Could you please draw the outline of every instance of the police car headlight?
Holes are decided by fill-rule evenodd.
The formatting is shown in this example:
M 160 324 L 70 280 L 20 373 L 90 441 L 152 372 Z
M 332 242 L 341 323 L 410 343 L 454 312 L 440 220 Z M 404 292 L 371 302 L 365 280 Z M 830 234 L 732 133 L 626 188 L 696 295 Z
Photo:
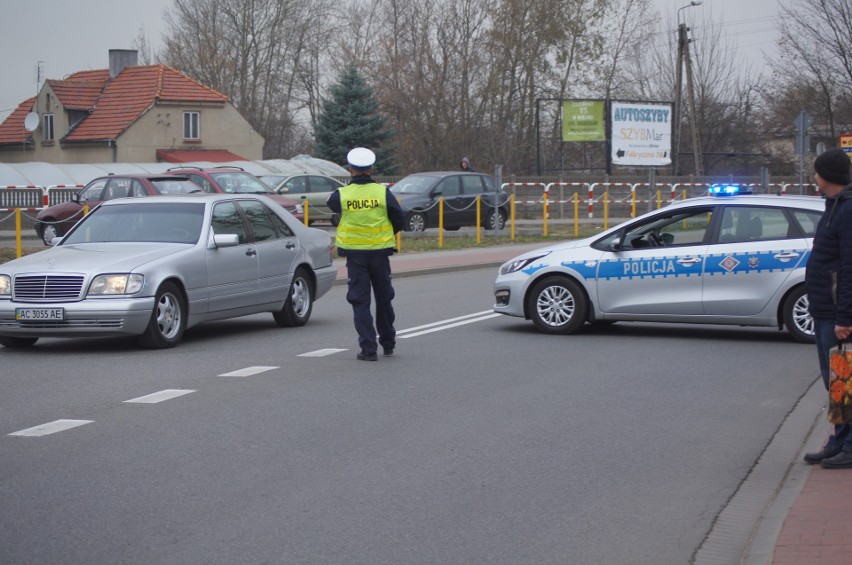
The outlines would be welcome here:
M 516 272 L 522 269 L 531 263 L 548 255 L 550 252 L 540 254 L 518 259 L 513 260 L 504 264 L 500 269 L 500 274 L 504 275 Z

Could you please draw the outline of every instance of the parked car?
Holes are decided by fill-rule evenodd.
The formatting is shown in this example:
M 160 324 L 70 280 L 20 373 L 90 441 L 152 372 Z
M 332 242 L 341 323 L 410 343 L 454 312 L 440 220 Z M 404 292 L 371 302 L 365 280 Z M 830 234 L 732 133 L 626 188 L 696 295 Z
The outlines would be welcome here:
M 273 191 L 279 194 L 292 196 L 308 202 L 308 220 L 309 224 L 319 220 L 329 221 L 332 225 L 337 226 L 339 222 L 339 215 L 331 211 L 326 204 L 327 197 L 333 192 L 346 184 L 334 178 L 317 174 L 297 174 L 288 176 L 276 175 L 267 175 L 259 177 L 272 186 Z
M 544 333 L 574 334 L 588 322 L 602 324 L 623 321 L 721 324 L 785 328 L 798 342 L 813 342 L 813 321 L 808 312 L 804 283 L 805 269 L 816 227 L 826 203 L 821 198 L 808 196 L 732 195 L 692 198 L 640 216 L 592 237 L 552 245 L 519 255 L 501 266 L 494 287 L 496 312 L 529 319 Z
M 254 175 L 239 167 L 233 166 L 222 166 L 210 168 L 203 168 L 191 166 L 181 166 L 168 169 L 167 173 L 188 177 L 202 188 L 205 192 L 235 194 L 261 194 L 269 197 L 303 222 L 303 209 L 300 201 L 275 194 L 269 186 Z
M 13 348 L 31 347 L 42 337 L 80 337 L 137 336 L 140 344 L 148 348 L 171 348 L 180 342 L 186 330 L 203 322 L 271 311 L 279 326 L 303 326 L 310 318 L 314 302 L 330 290 L 338 271 L 332 263 L 332 239 L 325 231 L 306 227 L 270 199 L 257 195 L 198 194 L 183 196 L 112 200 L 104 202 L 81 220 L 53 248 L 0 264 L 0 345 Z
M 90 182 L 67 202 L 58 204 L 39 211 L 36 216 L 34 228 L 40 239 L 48 246 L 55 237 L 64 235 L 83 215 L 85 205 L 91 209 L 104 201 L 127 197 L 139 197 L 163 194 L 187 194 L 202 189 L 185 176 L 163 175 L 127 174 L 125 175 L 110 175 L 96 178 Z
M 443 196 L 443 224 L 445 229 L 456 230 L 463 226 L 475 226 L 477 219 L 476 199 L 480 196 L 480 225 L 489 229 L 502 229 L 509 214 L 509 194 L 502 192 L 495 192 L 494 182 L 491 176 L 478 173 L 450 172 L 424 172 L 406 176 L 391 187 L 391 191 L 398 199 L 406 217 L 405 230 L 415 232 L 439 225 L 439 198 Z

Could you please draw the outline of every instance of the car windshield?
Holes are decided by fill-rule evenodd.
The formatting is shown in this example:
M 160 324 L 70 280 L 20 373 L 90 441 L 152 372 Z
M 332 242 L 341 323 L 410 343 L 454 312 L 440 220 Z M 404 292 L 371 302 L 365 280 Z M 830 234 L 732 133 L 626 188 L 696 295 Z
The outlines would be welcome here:
M 239 193 L 268 194 L 272 192 L 271 188 L 255 177 L 247 173 L 241 173 L 230 172 L 226 173 L 217 173 L 211 174 L 212 177 L 225 193 Z
M 435 183 L 437 177 L 422 175 L 417 176 L 410 176 L 404 178 L 392 186 L 391 189 L 392 193 L 397 194 L 420 194 L 428 192 Z
M 205 207 L 204 203 L 158 203 L 147 205 L 132 203 L 99 207 L 86 216 L 62 241 L 62 245 L 102 242 L 163 242 L 196 244 L 200 237 Z

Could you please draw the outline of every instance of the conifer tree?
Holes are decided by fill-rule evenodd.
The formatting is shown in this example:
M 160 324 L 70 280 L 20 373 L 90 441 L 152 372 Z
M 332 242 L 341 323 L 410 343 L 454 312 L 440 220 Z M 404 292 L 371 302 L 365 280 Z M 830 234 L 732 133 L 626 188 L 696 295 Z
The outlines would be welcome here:
M 370 87 L 354 65 L 349 65 L 342 72 L 337 83 L 331 86 L 330 91 L 331 97 L 323 99 L 315 130 L 316 156 L 346 166 L 345 160 L 348 151 L 355 147 L 366 147 L 376 152 L 377 160 L 373 170 L 375 175 L 392 174 L 396 168 L 393 147 L 383 146 L 391 138 L 392 132 L 386 128 L 386 118 L 378 113 L 378 104 Z

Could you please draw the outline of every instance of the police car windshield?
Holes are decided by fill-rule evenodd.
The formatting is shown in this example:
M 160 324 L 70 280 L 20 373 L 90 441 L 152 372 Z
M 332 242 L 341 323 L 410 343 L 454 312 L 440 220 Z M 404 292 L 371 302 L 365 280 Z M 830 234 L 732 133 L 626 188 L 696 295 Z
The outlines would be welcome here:
M 436 177 L 423 175 L 405 177 L 390 188 L 393 194 L 419 194 L 426 193 L 435 183 Z

